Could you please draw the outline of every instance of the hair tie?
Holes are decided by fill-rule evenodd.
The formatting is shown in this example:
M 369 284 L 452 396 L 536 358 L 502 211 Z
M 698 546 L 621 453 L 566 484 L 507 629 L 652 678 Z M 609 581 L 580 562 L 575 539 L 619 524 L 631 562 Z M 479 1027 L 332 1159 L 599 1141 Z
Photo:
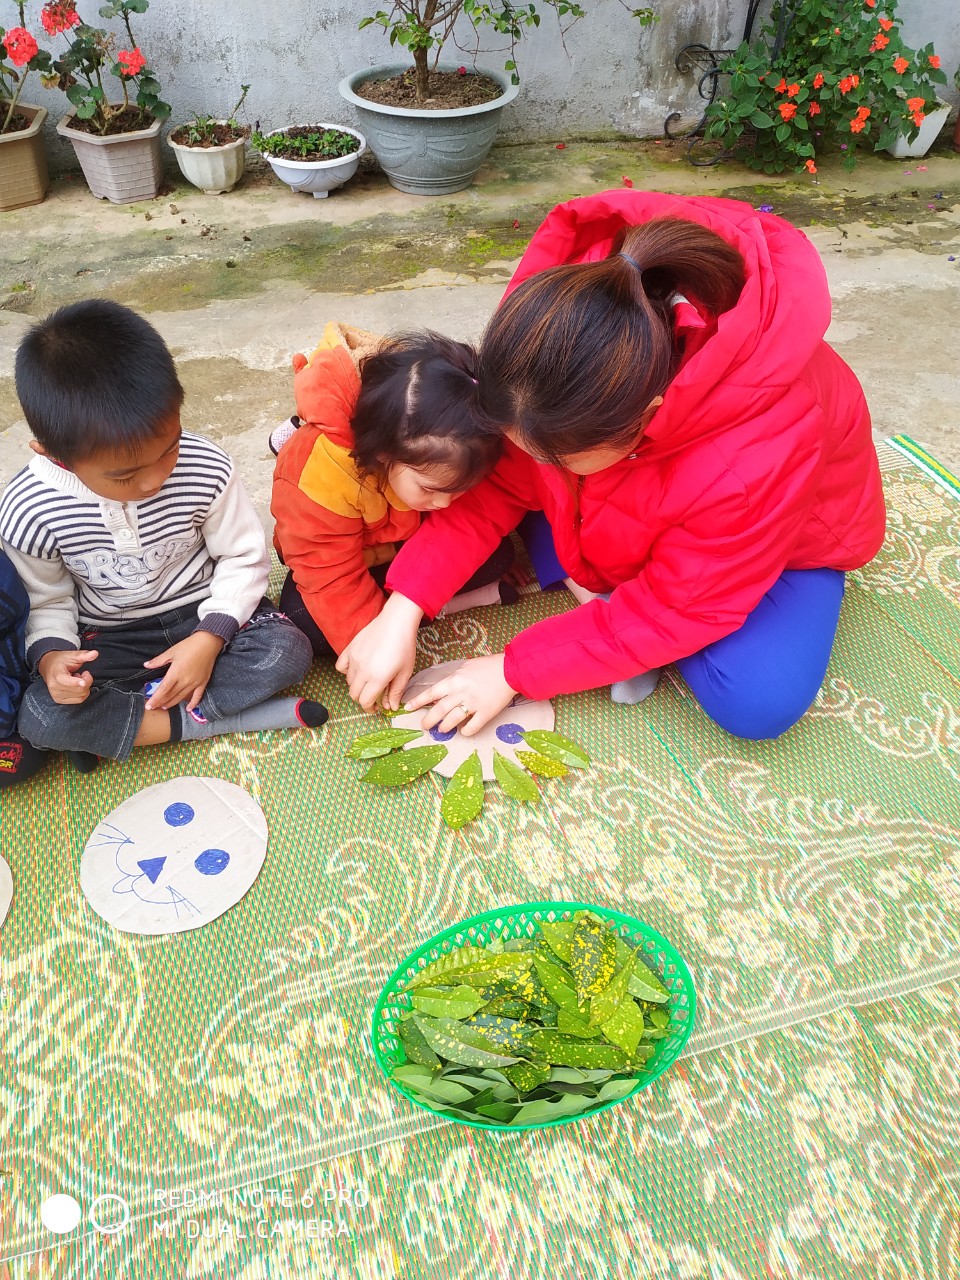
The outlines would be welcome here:
M 622 251 L 619 251 L 619 256 L 629 263 L 633 267 L 638 271 L 642 273 L 643 268 L 640 265 L 633 257 Z

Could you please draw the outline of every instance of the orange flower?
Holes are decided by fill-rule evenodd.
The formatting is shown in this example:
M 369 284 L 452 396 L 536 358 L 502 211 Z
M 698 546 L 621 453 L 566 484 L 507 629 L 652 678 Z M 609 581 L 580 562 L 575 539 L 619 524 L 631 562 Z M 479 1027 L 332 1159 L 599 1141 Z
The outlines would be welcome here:
M 911 113 L 923 111 L 925 104 L 925 99 L 919 96 L 906 99 L 906 106 Z
M 925 118 L 925 113 L 921 111 L 917 111 L 912 116 L 914 124 L 919 128 Z
M 903 75 L 909 65 L 909 61 L 901 56 L 899 56 L 893 61 L 893 66 L 898 75 Z
M 824 78 L 823 74 L 818 72 L 815 76 L 813 80 L 813 88 L 819 89 L 824 83 Z
M 787 93 L 788 97 L 792 98 L 797 96 L 800 90 L 800 86 L 799 83 L 792 83 L 787 88 Z
M 814 174 L 817 172 L 817 167 L 812 159 L 807 159 L 805 163 L 805 167 L 809 173 Z
M 852 77 L 844 77 L 839 82 L 838 86 L 842 95 L 844 95 L 852 89 L 853 85 Z
M 851 120 L 849 128 L 851 132 L 858 133 L 864 129 L 865 123 L 863 119 L 858 117 Z
M 867 119 L 871 113 L 871 109 L 864 106 L 858 107 L 857 118 L 863 120 Z
M 935 69 L 940 69 L 941 63 L 940 55 L 930 55 L 928 61 L 929 61 L 929 65 Z
M 892 19 L 880 17 L 878 20 L 880 27 L 886 32 L 890 31 L 894 24 Z
M 850 78 L 853 87 L 857 87 L 860 82 L 860 78 L 858 74 L 852 74 Z
M 889 44 L 889 38 L 881 33 L 878 32 L 869 47 L 869 52 L 876 52 L 881 50 Z
M 868 8 L 873 9 L 876 7 L 877 0 L 865 0 L 865 3 Z
M 813 116 L 821 114 L 821 106 L 815 101 L 810 103 L 808 110 L 808 115 Z
M 775 92 L 779 93 L 783 93 L 787 90 L 787 86 L 785 78 L 781 78 L 780 82 L 775 88 Z
M 778 109 L 784 122 L 791 120 L 797 111 L 796 103 L 788 102 L 778 104 Z

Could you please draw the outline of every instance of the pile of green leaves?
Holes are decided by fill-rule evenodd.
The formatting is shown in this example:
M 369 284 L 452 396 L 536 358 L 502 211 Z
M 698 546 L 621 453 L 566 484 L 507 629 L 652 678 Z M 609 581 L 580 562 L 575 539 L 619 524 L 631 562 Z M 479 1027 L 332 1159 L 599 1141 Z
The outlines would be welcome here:
M 493 759 L 496 780 L 508 795 L 525 803 L 540 802 L 540 793 L 531 776 L 564 777 L 571 768 L 584 768 L 591 762 L 587 752 L 575 742 L 551 731 L 529 730 L 521 735 L 529 750 L 515 752 L 523 767 L 496 750 Z M 390 727 L 364 735 L 353 742 L 346 754 L 348 758 L 375 761 L 361 780 L 372 785 L 387 787 L 403 786 L 431 770 L 445 758 L 448 749 L 441 743 L 402 750 L 407 744 L 422 736 L 422 731 Z M 474 751 L 457 769 L 445 790 L 441 806 L 441 815 L 448 826 L 457 830 L 480 814 L 484 800 L 483 772 L 478 753 Z
M 541 922 L 537 938 L 499 938 L 485 946 L 461 947 L 422 968 L 402 987 L 408 998 L 396 1029 L 407 1059 L 392 1070 L 392 1078 L 430 1109 L 464 1120 L 522 1126 L 590 1112 L 633 1091 L 654 1049 L 655 1042 L 670 1035 L 669 992 L 638 951 L 591 911 L 580 911 L 567 921 Z
M 298 161 L 319 161 L 345 157 L 359 150 L 360 143 L 356 135 L 340 130 L 313 126 L 296 126 L 276 133 L 264 134 L 255 129 L 251 137 L 251 145 L 257 151 L 277 158 Z

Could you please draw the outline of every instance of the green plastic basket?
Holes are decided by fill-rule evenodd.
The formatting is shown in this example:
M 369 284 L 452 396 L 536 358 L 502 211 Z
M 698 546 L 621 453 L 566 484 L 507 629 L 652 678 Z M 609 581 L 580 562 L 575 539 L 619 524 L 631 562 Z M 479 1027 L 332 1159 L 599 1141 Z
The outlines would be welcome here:
M 593 904 L 562 902 L 538 902 L 490 910 L 442 931 L 410 955 L 391 975 L 377 1001 L 372 1021 L 372 1046 L 376 1060 L 393 1087 L 403 1094 L 413 1105 L 465 1126 L 512 1133 L 566 1124 L 590 1118 L 636 1094 L 659 1077 L 675 1062 L 692 1031 L 695 1016 L 696 998 L 692 976 L 683 958 L 663 936 L 636 918 Z M 494 938 L 535 937 L 541 921 L 553 922 L 570 919 L 576 911 L 589 910 L 606 919 L 623 939 L 641 950 L 644 959 L 670 991 L 668 1036 L 656 1042 L 653 1055 L 637 1078 L 636 1087 L 620 1099 L 610 1100 L 585 1115 L 572 1115 L 523 1126 L 487 1120 L 471 1121 L 425 1105 L 416 1099 L 404 1085 L 392 1078 L 392 1069 L 406 1061 L 405 1051 L 395 1029 L 403 1012 L 411 1007 L 411 994 L 399 989 L 422 968 L 455 949 L 471 945 L 484 946 Z

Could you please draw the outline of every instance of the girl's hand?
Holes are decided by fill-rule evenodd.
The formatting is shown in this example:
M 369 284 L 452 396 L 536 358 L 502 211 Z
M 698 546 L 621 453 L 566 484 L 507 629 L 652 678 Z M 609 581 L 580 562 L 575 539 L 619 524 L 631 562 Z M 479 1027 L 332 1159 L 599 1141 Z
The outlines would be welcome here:
M 426 731 L 438 725 L 442 733 L 458 727 L 466 738 L 475 735 L 492 719 L 512 703 L 517 694 L 504 678 L 504 655 L 499 654 L 467 661 L 457 671 L 414 698 L 405 706 L 408 712 L 433 704 L 421 723 Z
M 380 614 L 359 633 L 341 654 L 335 668 L 346 677 L 350 696 L 367 712 L 372 712 L 380 701 L 385 710 L 396 710 L 415 667 L 417 632 L 423 611 L 406 597 L 395 593 L 389 597 Z

